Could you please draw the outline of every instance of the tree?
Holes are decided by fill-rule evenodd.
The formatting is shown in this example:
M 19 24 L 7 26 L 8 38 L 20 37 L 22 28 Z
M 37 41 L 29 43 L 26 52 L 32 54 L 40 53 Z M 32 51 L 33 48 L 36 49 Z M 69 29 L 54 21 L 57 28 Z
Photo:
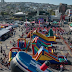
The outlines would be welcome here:
M 55 15 L 55 13 L 52 9 L 50 10 L 49 11 L 50 15 Z
M 18 19 L 22 20 L 24 18 L 21 17 Z
M 55 12 L 53 10 L 52 15 L 55 15 Z
M 8 12 L 4 12 L 4 15 L 9 15 L 9 13 Z
M 72 6 L 71 4 L 71 8 L 72 10 Z
M 4 12 L 1 12 L 1 14 L 4 18 Z

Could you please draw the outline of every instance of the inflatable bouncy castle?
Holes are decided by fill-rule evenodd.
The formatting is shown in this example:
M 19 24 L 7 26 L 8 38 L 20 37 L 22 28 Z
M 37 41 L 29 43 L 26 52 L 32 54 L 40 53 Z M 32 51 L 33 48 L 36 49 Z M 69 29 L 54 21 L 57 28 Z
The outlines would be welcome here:
M 21 48 L 19 49 L 26 50 L 28 47 L 29 49 L 30 43 L 31 42 L 29 42 L 24 38 L 19 38 L 17 41 L 17 46 Z
M 9 56 L 9 62 L 14 58 L 19 51 L 20 51 L 22 50 L 18 47 L 14 47 L 10 49 Z M 18 51 L 13 51 L 13 50 L 17 50 Z
M 44 62 L 46 63 L 41 64 L 33 59 L 31 56 L 24 52 L 21 52 L 17 53 L 17 54 L 10 63 L 11 68 L 11 72 L 53 72 L 51 70 L 47 69 L 49 67 L 50 63 L 49 61 Z

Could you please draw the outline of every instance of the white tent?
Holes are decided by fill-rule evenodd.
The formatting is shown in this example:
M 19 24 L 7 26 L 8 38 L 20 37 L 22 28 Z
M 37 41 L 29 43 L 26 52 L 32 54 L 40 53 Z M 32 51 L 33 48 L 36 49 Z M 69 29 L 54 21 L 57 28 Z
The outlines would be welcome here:
M 13 15 L 24 15 L 26 14 L 22 12 L 18 12 Z
M 72 27 L 70 26 L 69 25 L 69 29 L 72 30 Z
M 30 24 L 30 22 L 26 21 L 28 22 L 24 22 L 24 24 Z
M 48 31 L 45 29 L 41 30 L 44 31 Z
M 12 28 L 12 26 L 7 27 L 5 28 L 8 29 L 8 30 Z
M 14 13 L 17 14 L 23 14 L 23 12 L 16 12 L 18 13 Z
M 9 30 L 5 28 L 2 28 L 4 29 L 0 30 L 0 37 L 10 31 L 11 30 Z

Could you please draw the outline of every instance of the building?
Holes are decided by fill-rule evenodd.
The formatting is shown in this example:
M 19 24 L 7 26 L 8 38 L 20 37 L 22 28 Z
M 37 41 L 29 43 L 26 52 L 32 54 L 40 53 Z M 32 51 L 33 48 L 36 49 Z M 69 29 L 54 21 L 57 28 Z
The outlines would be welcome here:
M 1 3 L 4 3 L 6 1 L 2 0 L 1 1 Z
M 61 16 L 61 13 L 59 13 L 59 10 L 54 10 L 55 12 L 55 16 Z
M 40 23 L 46 23 L 44 22 L 48 21 L 48 15 L 41 15 L 33 17 L 35 18 L 35 22 L 38 23 L 39 23 L 40 20 Z
M 68 9 L 66 12 L 67 16 L 72 16 L 72 9 Z
M 22 12 L 18 12 L 14 14 L 13 17 L 19 19 L 24 20 L 26 15 L 26 14 Z
M 59 10 L 53 10 L 55 11 L 55 15 L 51 15 L 51 21 L 60 21 L 60 18 L 62 13 L 59 12 Z M 69 21 L 67 20 L 69 20 L 69 15 L 68 17 L 67 13 L 65 13 L 65 20 Z
M 28 15 L 26 15 L 27 19 L 27 20 L 31 20 L 31 21 L 35 20 L 37 22 L 39 21 L 37 20 L 46 21 L 44 22 L 48 21 L 48 17 L 49 13 L 45 11 L 41 11 L 37 10 L 38 11 L 33 11 L 28 13 Z

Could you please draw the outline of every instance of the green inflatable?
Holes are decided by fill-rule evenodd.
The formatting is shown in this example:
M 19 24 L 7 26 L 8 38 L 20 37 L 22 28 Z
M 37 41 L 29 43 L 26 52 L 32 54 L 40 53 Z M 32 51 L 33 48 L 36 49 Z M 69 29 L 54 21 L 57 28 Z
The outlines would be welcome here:
M 53 33 L 52 29 L 50 29 L 48 35 L 48 37 L 53 36 L 54 36 Z

